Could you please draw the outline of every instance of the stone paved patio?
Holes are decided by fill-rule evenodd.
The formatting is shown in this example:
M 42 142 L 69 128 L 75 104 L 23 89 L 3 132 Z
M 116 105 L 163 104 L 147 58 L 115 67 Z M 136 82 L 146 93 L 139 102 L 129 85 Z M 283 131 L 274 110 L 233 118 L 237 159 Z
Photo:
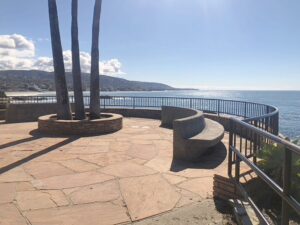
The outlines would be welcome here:
M 107 135 L 90 137 L 45 137 L 37 135 L 34 131 L 37 127 L 37 123 L 5 124 L 0 124 L 0 171 L 0 225 L 7 224 L 19 225 L 24 224 L 41 225 L 50 224 L 77 225 L 112 224 L 129 223 L 189 205 L 212 197 L 213 181 L 213 175 L 217 173 L 225 176 L 227 168 L 227 149 L 228 135 L 226 134 L 224 140 L 198 163 L 172 162 L 172 130 L 159 127 L 160 122 L 156 120 L 131 118 L 124 118 L 124 129 L 116 133 Z

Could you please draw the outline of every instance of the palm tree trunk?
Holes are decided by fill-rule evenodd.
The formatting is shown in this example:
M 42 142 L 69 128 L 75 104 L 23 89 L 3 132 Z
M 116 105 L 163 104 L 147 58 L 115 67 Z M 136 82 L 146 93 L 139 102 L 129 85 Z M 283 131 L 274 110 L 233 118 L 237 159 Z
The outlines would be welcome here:
M 50 25 L 51 39 L 52 46 L 53 60 L 55 80 L 56 93 L 57 103 L 57 118 L 59 119 L 72 120 L 72 115 L 70 106 L 68 93 L 65 74 L 65 70 L 63 57 L 61 41 L 60 36 L 58 16 L 57 9 L 56 0 L 48 0 L 49 14 Z
M 91 74 L 90 95 L 90 117 L 93 118 L 100 118 L 100 88 L 99 79 L 100 81 L 99 72 L 99 43 L 100 21 L 102 1 L 102 0 L 95 0 L 94 13 L 93 17 L 92 38 L 91 60 Z
M 81 120 L 85 119 L 85 114 L 83 98 L 82 85 L 81 75 L 80 58 L 79 42 L 78 37 L 78 0 L 72 0 L 72 24 L 71 28 L 72 46 L 72 65 L 73 83 L 75 102 L 75 118 Z

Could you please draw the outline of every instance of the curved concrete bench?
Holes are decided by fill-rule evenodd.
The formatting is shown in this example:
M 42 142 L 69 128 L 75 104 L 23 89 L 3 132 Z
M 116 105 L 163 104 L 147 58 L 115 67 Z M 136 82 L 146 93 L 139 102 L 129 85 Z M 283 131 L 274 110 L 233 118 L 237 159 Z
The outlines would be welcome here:
M 187 108 L 174 107 L 170 106 L 162 106 L 161 115 L 161 125 L 162 127 L 173 128 L 173 121 L 179 119 L 195 115 L 197 113 L 196 110 L 191 109 Z
M 216 122 L 209 119 L 204 118 L 203 112 L 197 110 L 174 107 L 162 107 L 162 126 L 173 126 L 173 158 L 175 159 L 191 161 L 195 161 L 210 148 L 216 145 L 223 139 L 224 135 L 224 127 L 220 124 Z

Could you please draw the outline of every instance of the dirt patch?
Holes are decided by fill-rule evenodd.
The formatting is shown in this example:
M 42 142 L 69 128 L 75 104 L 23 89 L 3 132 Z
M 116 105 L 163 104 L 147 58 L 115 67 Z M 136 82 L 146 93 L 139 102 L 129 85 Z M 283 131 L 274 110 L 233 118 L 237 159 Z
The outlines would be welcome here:
M 231 208 L 228 204 L 224 203 L 226 202 L 210 199 L 204 201 L 181 208 L 175 210 L 170 212 L 153 217 L 134 223 L 134 225 L 188 225 L 186 224 L 193 225 L 211 225 L 215 224 L 220 225 L 236 225 L 236 222 L 233 221 L 231 212 Z

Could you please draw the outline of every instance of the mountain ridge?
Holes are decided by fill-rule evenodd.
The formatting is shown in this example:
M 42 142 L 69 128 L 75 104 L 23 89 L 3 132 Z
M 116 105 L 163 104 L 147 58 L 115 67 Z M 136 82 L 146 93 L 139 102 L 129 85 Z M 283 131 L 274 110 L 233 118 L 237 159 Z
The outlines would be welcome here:
M 0 90 L 5 91 L 37 91 L 41 92 L 46 91 L 55 91 L 54 75 L 53 72 L 49 72 L 37 70 L 4 70 L 0 72 Z M 104 75 L 100 75 L 100 87 L 101 91 L 154 91 L 177 90 L 184 90 L 182 89 L 178 89 L 165 84 L 154 82 L 131 81 L 123 78 L 115 77 Z M 90 77 L 88 73 L 82 73 L 83 91 L 89 91 Z M 71 91 L 73 90 L 73 83 L 72 74 L 67 71 L 66 76 L 68 90 Z

